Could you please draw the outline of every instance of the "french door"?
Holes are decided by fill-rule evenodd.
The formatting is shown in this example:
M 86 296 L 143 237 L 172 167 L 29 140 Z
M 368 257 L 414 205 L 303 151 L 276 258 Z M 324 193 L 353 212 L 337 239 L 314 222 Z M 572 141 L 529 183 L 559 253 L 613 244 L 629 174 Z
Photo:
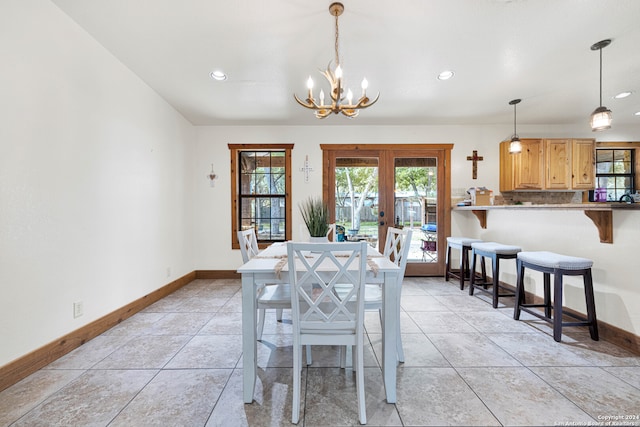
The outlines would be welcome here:
M 438 144 L 398 145 L 394 144 L 336 145 L 323 145 L 323 198 L 328 202 L 333 222 L 342 227 L 347 240 L 365 240 L 378 249 L 383 249 L 387 228 L 391 226 L 413 229 L 406 272 L 407 276 L 438 276 L 444 273 L 445 238 L 450 234 L 450 182 L 448 168 L 452 144 Z

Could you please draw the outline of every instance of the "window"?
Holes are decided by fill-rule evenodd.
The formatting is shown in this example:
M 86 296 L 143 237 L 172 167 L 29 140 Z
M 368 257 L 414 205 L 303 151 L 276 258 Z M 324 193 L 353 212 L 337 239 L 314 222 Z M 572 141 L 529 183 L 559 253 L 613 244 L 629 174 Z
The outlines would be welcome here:
M 596 150 L 596 188 L 602 188 L 606 189 L 607 201 L 618 201 L 626 192 L 633 193 L 635 188 L 634 177 L 634 166 L 635 162 L 634 155 L 635 150 L 631 149 L 602 149 L 600 148 Z
M 291 202 L 290 198 L 291 178 L 291 156 L 292 144 L 281 144 L 271 145 L 229 144 L 231 155 L 231 167 L 233 176 L 232 185 L 232 248 L 239 248 L 235 231 L 255 228 L 259 246 L 265 247 L 270 243 L 289 240 L 291 233 Z

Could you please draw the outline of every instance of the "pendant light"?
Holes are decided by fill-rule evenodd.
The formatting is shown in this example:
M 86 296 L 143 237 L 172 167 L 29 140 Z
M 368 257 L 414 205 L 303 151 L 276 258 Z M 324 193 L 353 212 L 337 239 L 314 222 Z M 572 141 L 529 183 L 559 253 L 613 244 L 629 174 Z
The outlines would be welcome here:
M 517 154 L 522 151 L 522 147 L 521 142 L 517 134 L 516 129 L 516 105 L 521 102 L 521 99 L 515 99 L 511 101 L 510 100 L 509 105 L 514 105 L 514 131 L 509 147 L 509 153 L 513 154 Z
M 599 91 L 600 99 L 600 106 L 594 110 L 590 117 L 590 124 L 593 131 L 600 131 L 612 128 L 611 127 L 612 119 L 612 111 L 602 105 L 602 49 L 606 47 L 612 42 L 609 38 L 596 43 L 591 46 L 591 50 L 598 50 L 600 53 L 600 93 Z

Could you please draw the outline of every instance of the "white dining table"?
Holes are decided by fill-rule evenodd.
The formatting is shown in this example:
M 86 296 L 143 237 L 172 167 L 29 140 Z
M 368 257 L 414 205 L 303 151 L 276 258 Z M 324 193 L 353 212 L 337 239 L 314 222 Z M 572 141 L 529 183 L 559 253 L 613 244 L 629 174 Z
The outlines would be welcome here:
M 257 288 L 263 284 L 287 283 L 288 279 L 288 265 L 282 260 L 286 260 L 286 242 L 273 244 L 238 268 L 237 272 L 241 274 L 242 280 L 242 318 L 243 362 L 243 399 L 245 403 L 252 403 L 257 375 L 257 342 L 256 323 L 257 309 L 256 298 Z M 399 267 L 372 247 L 368 246 L 368 252 L 367 283 L 381 283 L 383 292 L 382 346 L 383 350 L 382 361 L 383 379 L 388 403 L 396 403 L 396 379 L 397 351 L 396 347 L 397 333 L 399 286 L 397 278 L 400 271 Z

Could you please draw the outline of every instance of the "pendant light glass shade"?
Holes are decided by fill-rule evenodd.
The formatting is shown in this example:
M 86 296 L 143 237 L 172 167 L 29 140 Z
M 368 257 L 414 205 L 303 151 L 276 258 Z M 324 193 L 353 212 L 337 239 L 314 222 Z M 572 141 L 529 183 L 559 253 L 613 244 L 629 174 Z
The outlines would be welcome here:
M 512 154 L 516 154 L 521 152 L 522 150 L 522 145 L 520 140 L 516 134 L 511 140 L 509 147 L 509 152 Z
M 591 115 L 590 120 L 590 125 L 593 131 L 599 131 L 606 130 L 611 128 L 612 118 L 612 111 L 603 106 L 596 108 Z
M 514 131 L 509 147 L 509 153 L 514 154 L 519 154 L 522 150 L 522 145 L 518 135 L 516 131 L 516 105 L 521 102 L 521 99 L 515 99 L 511 101 L 510 100 L 509 105 L 514 105 Z
M 612 112 L 606 107 L 602 105 L 602 49 L 609 45 L 612 41 L 609 39 L 605 39 L 591 46 L 591 50 L 599 50 L 600 54 L 600 89 L 599 93 L 600 99 L 600 106 L 594 110 L 590 117 L 590 125 L 593 131 L 600 131 L 610 129 L 612 121 Z

